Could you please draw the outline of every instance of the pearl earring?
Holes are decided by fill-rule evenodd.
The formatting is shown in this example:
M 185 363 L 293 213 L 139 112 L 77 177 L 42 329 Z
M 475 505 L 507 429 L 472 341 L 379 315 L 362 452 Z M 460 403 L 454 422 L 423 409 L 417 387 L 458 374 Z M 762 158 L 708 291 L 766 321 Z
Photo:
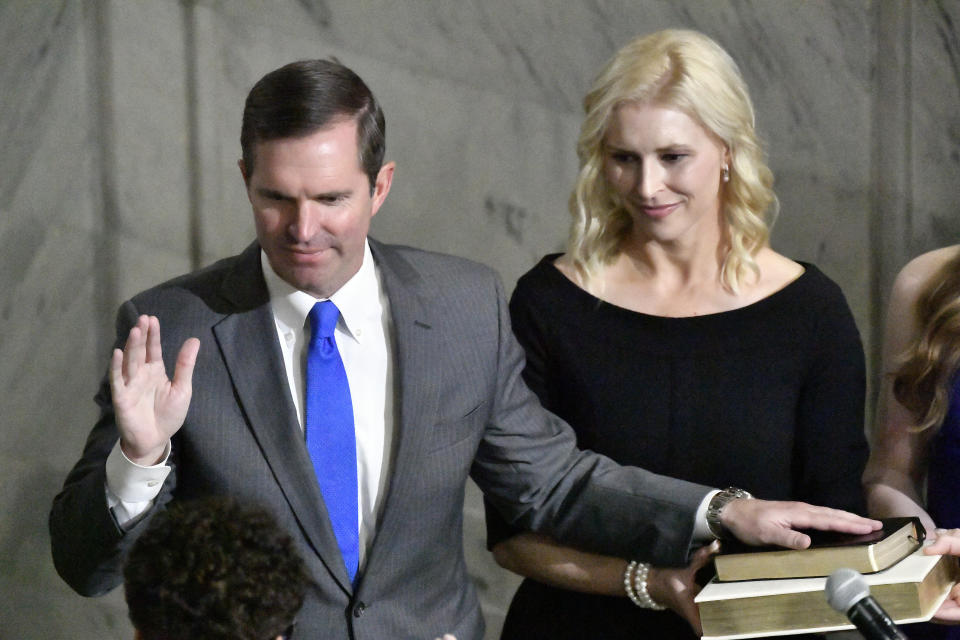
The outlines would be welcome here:
M 721 178 L 723 183 L 728 183 L 730 179 L 730 174 L 729 167 L 724 163 L 721 170 Z

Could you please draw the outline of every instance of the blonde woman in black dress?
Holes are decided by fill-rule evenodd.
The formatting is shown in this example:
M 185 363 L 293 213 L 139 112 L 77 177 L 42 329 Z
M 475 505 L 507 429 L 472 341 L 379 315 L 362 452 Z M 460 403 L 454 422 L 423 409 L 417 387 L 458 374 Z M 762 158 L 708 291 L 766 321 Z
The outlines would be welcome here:
M 768 246 L 768 224 L 777 207 L 770 174 L 755 132 L 753 110 L 744 82 L 732 58 L 712 40 L 696 32 L 670 30 L 636 39 L 618 52 L 600 74 L 584 102 L 586 115 L 578 146 L 581 170 L 570 204 L 573 217 L 567 252 L 546 257 L 519 281 L 511 303 L 514 330 L 527 352 L 526 381 L 546 405 L 576 429 L 580 446 L 659 473 L 716 486 L 735 486 L 767 499 L 803 501 L 860 512 L 864 511 L 859 479 L 868 453 L 863 435 L 864 363 L 858 332 L 840 289 L 814 266 L 787 259 Z M 643 560 L 600 556 L 565 547 L 541 535 L 514 531 L 488 508 L 489 543 L 499 564 L 527 577 L 512 601 L 503 638 L 693 638 L 699 630 L 693 574 L 710 556 L 705 549 L 694 555 L 687 569 L 650 568 Z

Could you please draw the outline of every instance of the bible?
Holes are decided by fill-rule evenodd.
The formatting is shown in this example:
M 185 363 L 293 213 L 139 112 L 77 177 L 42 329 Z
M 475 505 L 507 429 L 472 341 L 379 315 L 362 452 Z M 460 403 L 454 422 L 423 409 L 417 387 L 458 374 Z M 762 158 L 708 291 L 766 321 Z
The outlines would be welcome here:
M 827 576 L 835 569 L 843 567 L 851 568 L 863 574 L 875 573 L 891 566 L 919 548 L 925 537 L 925 531 L 918 518 L 889 518 L 882 520 L 883 528 L 869 534 L 856 535 L 825 531 L 807 531 L 811 538 L 811 546 L 801 550 L 785 549 L 781 547 L 750 547 L 741 543 L 723 543 L 721 550 L 713 559 L 718 581 L 762 580 L 780 578 L 797 578 Z
M 826 577 L 782 579 L 730 582 L 710 581 L 695 598 L 700 613 L 704 640 L 713 640 L 829 631 L 853 628 L 845 616 L 831 608 L 824 592 Z M 957 558 L 949 556 L 926 555 L 919 549 L 888 569 L 864 576 L 872 595 L 897 623 L 917 622 L 929 619 L 947 596 L 958 575 Z

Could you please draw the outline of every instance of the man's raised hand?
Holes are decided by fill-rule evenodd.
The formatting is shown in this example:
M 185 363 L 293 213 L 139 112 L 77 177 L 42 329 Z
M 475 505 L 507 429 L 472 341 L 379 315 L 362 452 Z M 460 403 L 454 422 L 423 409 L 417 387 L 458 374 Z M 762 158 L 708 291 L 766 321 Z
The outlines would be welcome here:
M 115 349 L 112 355 L 109 375 L 114 409 L 123 452 L 133 462 L 143 465 L 152 465 L 160 461 L 170 438 L 183 425 L 192 394 L 192 375 L 200 344 L 199 339 L 191 338 L 184 343 L 179 352 L 172 381 L 167 377 L 162 357 L 159 322 L 157 317 L 142 315 L 131 329 L 123 350 Z

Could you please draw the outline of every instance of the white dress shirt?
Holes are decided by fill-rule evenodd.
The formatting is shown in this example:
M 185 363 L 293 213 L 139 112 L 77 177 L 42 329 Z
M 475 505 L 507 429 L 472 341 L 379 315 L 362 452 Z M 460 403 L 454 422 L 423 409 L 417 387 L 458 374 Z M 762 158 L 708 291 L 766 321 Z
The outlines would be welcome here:
M 394 389 L 393 332 L 388 300 L 382 288 L 370 249 L 367 244 L 361 267 L 355 275 L 330 297 L 341 313 L 335 332 L 335 340 L 346 370 L 353 408 L 357 449 L 360 563 L 362 569 L 373 538 L 390 476 L 396 423 Z M 265 253 L 261 251 L 261 261 L 289 386 L 301 429 L 303 425 L 306 356 L 309 339 L 306 319 L 312 307 L 319 299 L 295 288 L 280 278 L 271 267 Z M 131 524 L 151 506 L 170 470 L 165 459 L 159 464 L 149 467 L 134 464 L 124 456 L 117 442 L 106 463 L 106 490 L 108 503 L 121 527 Z
M 392 324 L 387 297 L 381 287 L 370 249 L 367 244 L 361 269 L 330 298 L 342 313 L 335 330 L 335 340 L 346 370 L 353 409 L 357 449 L 360 562 L 361 569 L 373 538 L 382 500 L 389 480 L 395 422 L 394 405 Z M 261 251 L 261 259 L 289 383 L 301 428 L 304 424 L 305 364 L 309 341 L 308 314 L 318 299 L 291 286 L 273 271 L 265 254 Z

